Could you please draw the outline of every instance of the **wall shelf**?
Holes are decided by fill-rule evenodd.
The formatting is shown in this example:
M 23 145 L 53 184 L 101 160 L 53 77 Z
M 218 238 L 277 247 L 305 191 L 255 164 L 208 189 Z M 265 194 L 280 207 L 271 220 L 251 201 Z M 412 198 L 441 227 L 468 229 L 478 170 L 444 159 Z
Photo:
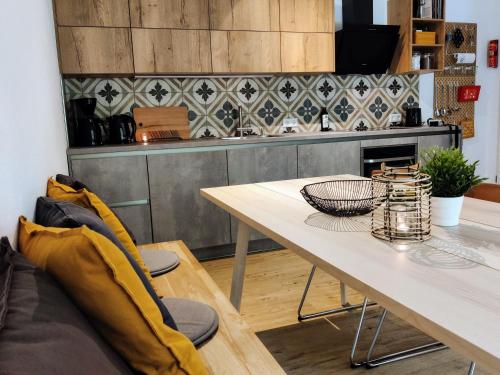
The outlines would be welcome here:
M 413 0 L 389 0 L 388 5 L 388 24 L 395 25 L 400 25 L 400 40 L 390 69 L 391 73 L 395 73 L 399 74 L 404 73 L 424 74 L 444 70 L 445 44 L 445 19 L 419 18 L 413 17 Z M 412 56 L 414 52 L 432 52 L 434 55 L 433 69 L 417 70 L 413 70 L 412 65 Z M 431 31 L 436 33 L 436 44 L 418 44 L 414 43 L 414 34 L 416 29 L 427 31 Z M 445 0 L 443 0 L 443 9 L 445 9 Z

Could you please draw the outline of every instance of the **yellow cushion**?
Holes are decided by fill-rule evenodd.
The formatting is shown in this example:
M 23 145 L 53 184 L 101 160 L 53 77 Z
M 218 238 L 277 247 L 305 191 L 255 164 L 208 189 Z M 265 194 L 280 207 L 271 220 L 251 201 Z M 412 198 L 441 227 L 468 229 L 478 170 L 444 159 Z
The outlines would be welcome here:
M 21 252 L 36 265 L 53 275 L 77 304 L 90 318 L 96 328 L 136 371 L 146 374 L 207 374 L 204 366 L 195 348 L 188 338 L 164 324 L 159 310 L 125 256 L 110 240 L 84 226 L 76 229 L 48 228 L 32 223 L 21 217 L 19 231 L 19 247 Z
M 118 239 L 144 272 L 150 283 L 152 283 L 152 277 L 132 239 L 119 220 L 107 205 L 95 194 L 84 189 L 78 191 L 66 185 L 59 183 L 50 177 L 47 186 L 47 196 L 54 199 L 66 201 L 70 201 L 78 205 L 91 210 L 99 216 L 104 222 L 114 233 Z

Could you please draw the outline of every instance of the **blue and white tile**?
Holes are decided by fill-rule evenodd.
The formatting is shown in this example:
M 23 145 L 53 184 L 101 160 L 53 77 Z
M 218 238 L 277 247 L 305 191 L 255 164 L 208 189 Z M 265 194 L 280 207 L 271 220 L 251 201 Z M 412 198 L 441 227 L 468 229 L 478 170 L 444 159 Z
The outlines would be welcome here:
M 123 92 L 121 86 L 116 83 L 112 80 L 100 80 L 94 88 L 94 93 L 98 103 L 104 106 L 114 106 L 121 102 L 123 98 Z
M 236 86 L 234 91 L 239 102 L 249 111 L 250 111 L 253 105 L 263 94 L 267 90 L 258 84 L 258 82 L 254 79 L 250 78 L 246 79 L 240 80 Z
M 126 92 L 128 93 L 123 94 L 120 101 L 119 102 L 115 102 L 114 105 L 110 105 L 109 108 L 111 116 L 112 115 L 123 114 L 133 115 L 133 109 L 136 105 L 134 93 L 130 93 Z
M 382 93 L 379 95 L 374 95 L 368 104 L 367 109 L 367 113 L 373 121 L 377 124 L 384 124 L 388 117 L 391 112 L 391 107 L 390 102 Z
M 268 127 L 276 126 L 281 124 L 287 110 L 284 104 L 279 99 L 275 93 L 269 92 L 268 94 L 263 96 L 258 102 L 254 109 L 253 113 L 259 120 L 262 124 Z
M 367 77 L 363 76 L 359 76 L 353 80 L 350 86 L 352 90 L 351 92 L 353 96 L 357 99 L 359 103 L 364 103 L 371 95 L 374 89 L 373 82 Z
M 68 95 L 74 96 L 76 94 L 80 94 L 80 96 L 83 92 L 82 87 L 82 79 L 78 78 L 71 78 L 67 79 L 64 79 L 64 83 L 63 86 L 65 94 Z
M 337 98 L 334 102 L 331 103 L 330 107 L 327 107 L 330 117 L 334 119 L 337 122 L 344 125 L 349 122 L 354 115 L 357 109 L 356 107 L 356 103 L 353 99 L 348 90 L 342 90 L 343 94 Z
M 183 96 L 189 96 L 202 106 L 207 106 L 214 102 L 219 94 L 216 93 L 225 91 L 226 90 L 219 88 L 211 79 L 187 79 L 183 88 Z
M 300 88 L 298 81 L 293 77 L 282 77 L 277 83 L 277 85 L 272 88 L 271 91 L 275 91 L 282 103 L 286 103 L 287 105 L 297 99 L 297 98 L 305 89 L 304 87 Z
M 289 107 L 289 112 L 300 114 L 301 121 L 308 123 L 315 121 L 319 118 L 319 114 L 324 105 L 319 101 L 312 95 L 307 91 L 301 98 L 301 100 L 295 103 Z
M 220 102 L 215 106 L 213 108 L 208 114 L 212 123 L 215 123 L 228 129 L 233 129 L 237 128 L 239 115 L 238 105 L 232 98 L 228 96 L 224 96 Z
M 331 75 L 325 74 L 323 75 L 317 76 L 311 84 L 309 89 L 317 99 L 321 101 L 326 103 L 333 100 L 338 93 L 339 92 L 339 88 L 334 80 Z
M 404 81 L 400 76 L 392 75 L 386 79 L 385 84 L 385 89 L 387 97 L 393 99 L 393 100 L 397 99 L 401 97 L 405 91 L 405 87 L 406 85 Z

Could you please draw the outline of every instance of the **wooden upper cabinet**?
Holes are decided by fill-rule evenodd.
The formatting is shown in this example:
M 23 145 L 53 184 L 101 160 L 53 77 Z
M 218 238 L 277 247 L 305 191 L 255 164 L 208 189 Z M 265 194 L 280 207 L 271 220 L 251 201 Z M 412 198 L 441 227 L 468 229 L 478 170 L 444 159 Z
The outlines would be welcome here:
M 272 73 L 281 71 L 280 56 L 280 32 L 230 31 L 211 31 L 211 44 L 213 73 Z
M 333 33 L 284 33 L 281 33 L 281 51 L 282 71 L 287 73 L 302 72 L 333 72 L 335 67 L 334 64 L 334 37 Z
M 133 74 L 134 70 L 133 68 L 132 51 L 130 29 L 126 28 L 71 27 L 58 27 L 58 31 L 59 49 L 61 70 L 63 74 Z
M 279 31 L 279 0 L 210 0 L 210 30 L 229 30 L 252 31 Z
M 128 0 L 54 0 L 57 26 L 97 26 L 108 27 L 130 27 L 129 6 Z
M 140 74 L 149 74 L 190 73 L 212 73 L 210 49 L 210 35 L 208 30 L 188 30 L 166 29 L 132 29 L 133 47 L 135 69 L 135 73 Z
M 209 0 L 130 0 L 130 14 L 132 27 L 143 28 L 165 28 L 188 29 L 203 29 L 207 30 L 209 27 L 209 17 L 208 4 Z
M 290 32 L 319 32 L 334 33 L 334 28 L 333 23 L 334 17 L 333 0 L 280 0 L 280 30 Z

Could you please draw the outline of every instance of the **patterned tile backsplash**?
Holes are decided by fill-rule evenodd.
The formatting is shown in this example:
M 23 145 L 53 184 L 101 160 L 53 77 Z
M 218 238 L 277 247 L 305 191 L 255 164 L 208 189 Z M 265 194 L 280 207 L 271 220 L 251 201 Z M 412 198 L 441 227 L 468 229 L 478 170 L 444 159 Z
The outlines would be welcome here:
M 192 138 L 232 135 L 237 124 L 238 106 L 242 106 L 244 114 L 244 124 L 254 127 L 256 134 L 261 130 L 266 134 L 276 134 L 284 131 L 281 127 L 284 118 L 295 117 L 300 122 L 296 132 L 318 131 L 320 109 L 326 107 L 330 115 L 331 125 L 335 130 L 353 130 L 362 122 L 370 129 L 387 127 L 389 114 L 397 112 L 402 113 L 408 105 L 418 105 L 418 75 L 408 75 L 337 76 L 330 74 L 313 76 L 226 77 L 154 78 L 72 78 L 64 79 L 65 101 L 82 97 L 97 97 L 97 115 L 103 118 L 114 114 L 131 113 L 134 107 L 175 106 L 187 106 L 188 110 Z

